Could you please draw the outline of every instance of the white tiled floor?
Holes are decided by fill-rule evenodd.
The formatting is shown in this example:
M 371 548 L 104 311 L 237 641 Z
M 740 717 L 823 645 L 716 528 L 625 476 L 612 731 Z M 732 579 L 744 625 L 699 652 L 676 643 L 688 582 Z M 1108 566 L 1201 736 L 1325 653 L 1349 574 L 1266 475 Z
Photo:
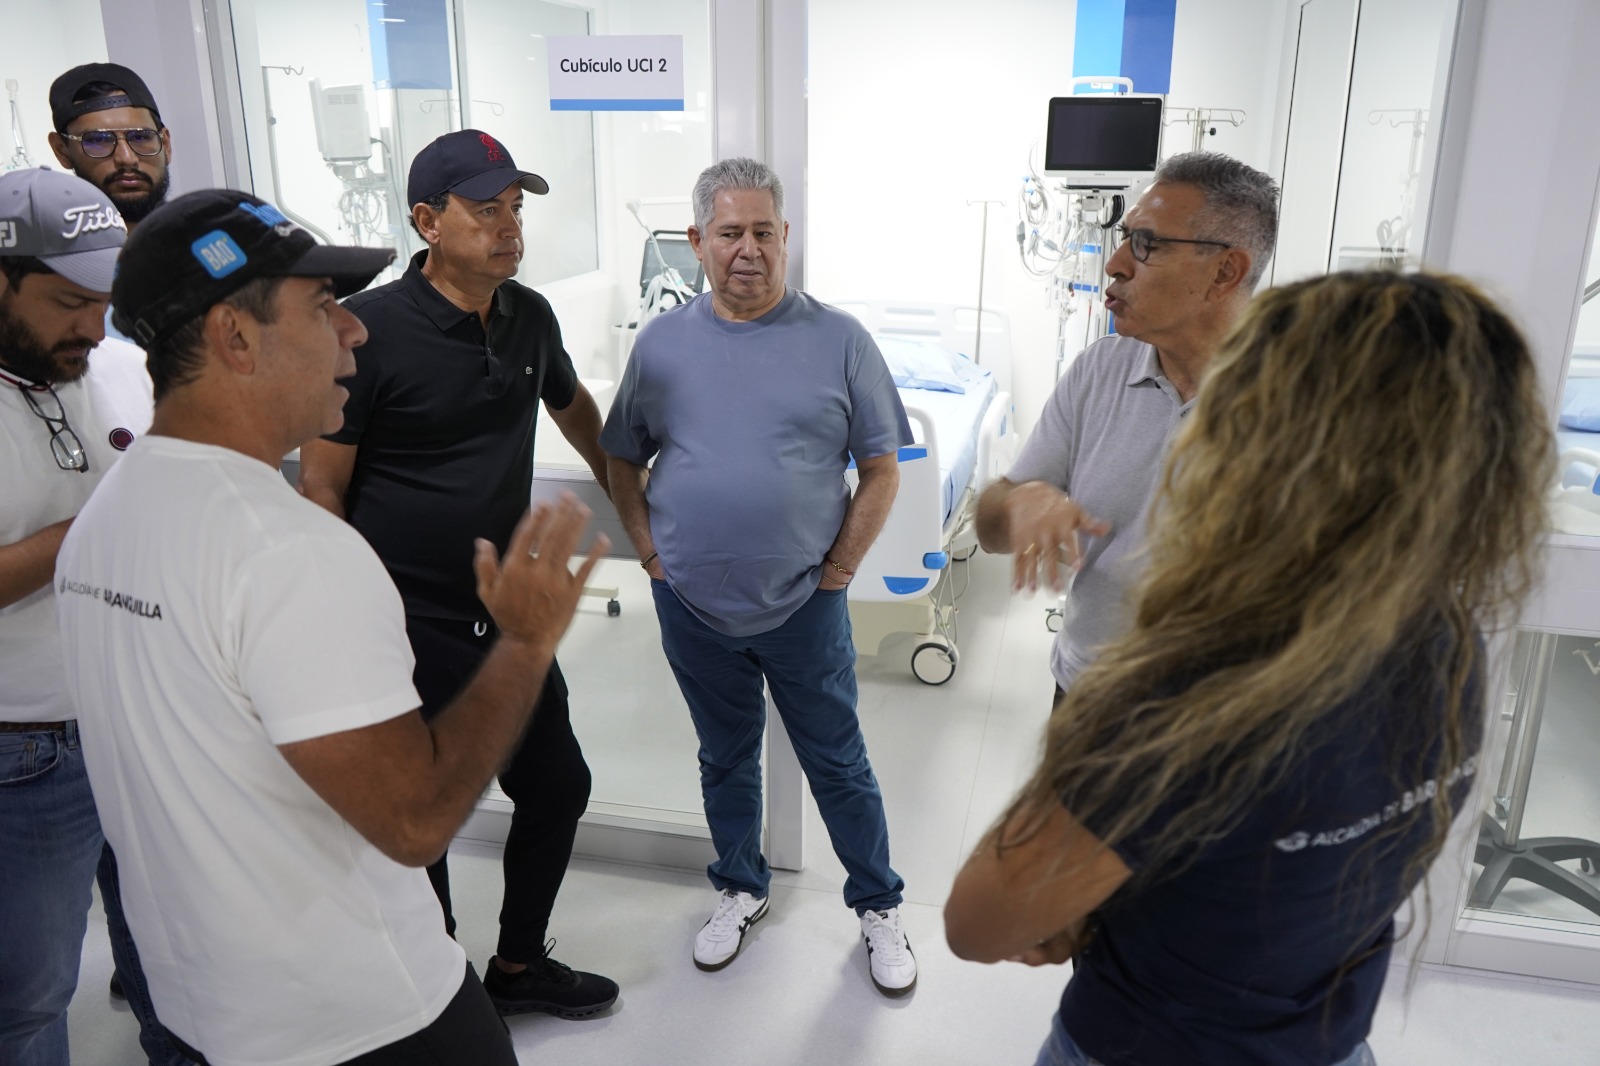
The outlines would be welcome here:
M 878 658 L 862 660 L 862 720 L 888 809 L 897 868 L 907 881 L 906 922 L 922 968 L 918 990 L 905 1001 L 887 1001 L 872 989 L 855 919 L 839 898 L 843 874 L 814 815 L 808 827 L 810 864 L 804 872 L 776 875 L 772 907 L 737 962 L 719 974 L 702 974 L 689 963 L 691 938 L 715 901 L 699 874 L 575 860 L 551 924 L 559 959 L 617 978 L 624 989 L 618 1007 L 604 1018 L 579 1023 L 532 1016 L 511 1020 L 521 1060 L 570 1064 L 828 1063 L 837 1066 L 1031 1063 L 1067 974 L 1063 970 L 963 964 L 944 949 L 939 909 L 960 862 L 1030 769 L 1052 685 L 1044 668 L 1050 636 L 1041 625 L 1045 602 L 1008 599 L 1004 561 L 980 556 L 963 612 L 960 670 L 947 686 L 929 689 L 910 677 L 908 640 L 892 638 Z M 1371 1040 L 1384 1066 L 1458 1066 L 1465 1063 L 1600 1065 L 1600 988 L 1422 967 L 1409 990 L 1407 970 L 1393 970 Z M 74 1063 L 81 1066 L 139 1063 L 132 1016 L 105 993 L 111 965 L 98 908 L 85 945 L 80 992 L 70 1013 Z M 452 853 L 452 877 L 463 945 L 480 969 L 492 951 L 501 882 L 496 852 L 461 844 Z M 597 669 L 576 646 L 562 654 L 574 691 L 574 708 L 602 796 L 608 774 L 626 774 L 627 759 L 608 759 L 603 707 L 585 721 L 584 679 Z

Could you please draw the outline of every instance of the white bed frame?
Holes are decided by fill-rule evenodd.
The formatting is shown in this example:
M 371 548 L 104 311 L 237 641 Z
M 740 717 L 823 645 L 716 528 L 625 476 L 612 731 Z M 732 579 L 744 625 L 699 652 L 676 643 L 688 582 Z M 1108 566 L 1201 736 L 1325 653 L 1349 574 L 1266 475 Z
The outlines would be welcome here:
M 971 514 L 978 491 L 1008 469 L 1017 447 L 1012 397 L 1012 357 L 1008 323 L 1002 311 L 984 308 L 979 349 L 979 313 L 975 306 L 879 300 L 829 301 L 858 318 L 872 333 L 930 341 L 972 356 L 995 376 L 997 390 L 980 425 L 976 467 L 961 499 L 954 502 L 948 522 L 944 517 L 939 438 L 932 418 L 914 404 L 915 389 L 901 391 L 908 417 L 918 429 L 922 442 L 901 452 L 899 489 L 885 526 L 851 580 L 849 598 L 857 654 L 876 655 L 884 637 L 906 631 L 919 637 L 910 661 L 914 676 L 930 685 L 947 682 L 956 670 L 955 593 L 950 581 L 951 561 L 967 559 L 978 547 Z M 857 486 L 854 468 L 846 474 L 852 490 Z

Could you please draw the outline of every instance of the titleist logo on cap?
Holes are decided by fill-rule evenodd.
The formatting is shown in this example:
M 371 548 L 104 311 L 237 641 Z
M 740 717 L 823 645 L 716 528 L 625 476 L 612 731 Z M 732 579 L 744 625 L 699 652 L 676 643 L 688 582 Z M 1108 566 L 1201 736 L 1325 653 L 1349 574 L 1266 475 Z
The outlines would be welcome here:
M 82 234 L 88 234 L 109 229 L 126 230 L 126 222 L 115 208 L 104 205 L 93 204 L 68 208 L 63 213 L 63 223 L 62 238 L 72 239 Z

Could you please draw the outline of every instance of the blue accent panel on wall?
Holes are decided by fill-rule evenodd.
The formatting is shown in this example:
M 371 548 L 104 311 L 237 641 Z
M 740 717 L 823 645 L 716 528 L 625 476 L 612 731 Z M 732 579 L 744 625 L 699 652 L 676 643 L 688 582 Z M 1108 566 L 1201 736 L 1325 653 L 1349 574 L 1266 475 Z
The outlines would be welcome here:
M 1120 66 L 1120 74 L 1133 80 L 1135 92 L 1164 94 L 1170 91 L 1176 0 L 1127 0 L 1122 32 Z
M 1072 73 L 1074 77 L 1120 74 L 1124 47 L 1124 24 L 1125 6 L 1133 0 L 1078 0 L 1076 8 Z
M 381 6 L 368 1 L 367 14 L 372 47 L 374 87 L 378 89 L 414 88 L 450 91 L 454 84 L 449 48 L 450 21 L 449 0 L 388 0 Z

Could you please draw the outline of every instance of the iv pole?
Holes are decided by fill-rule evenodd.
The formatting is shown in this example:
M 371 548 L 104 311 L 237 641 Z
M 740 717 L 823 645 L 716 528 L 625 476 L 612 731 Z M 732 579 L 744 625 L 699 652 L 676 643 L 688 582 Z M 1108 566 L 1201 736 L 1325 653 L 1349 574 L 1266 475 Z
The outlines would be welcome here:
M 968 199 L 965 203 L 969 206 L 976 204 L 982 204 L 982 225 L 980 249 L 980 272 L 977 305 L 977 321 L 975 329 L 975 346 L 973 361 L 975 365 L 981 366 L 981 348 L 984 329 L 983 307 L 985 283 L 988 215 L 990 204 L 1004 204 L 1005 200 L 991 199 Z

